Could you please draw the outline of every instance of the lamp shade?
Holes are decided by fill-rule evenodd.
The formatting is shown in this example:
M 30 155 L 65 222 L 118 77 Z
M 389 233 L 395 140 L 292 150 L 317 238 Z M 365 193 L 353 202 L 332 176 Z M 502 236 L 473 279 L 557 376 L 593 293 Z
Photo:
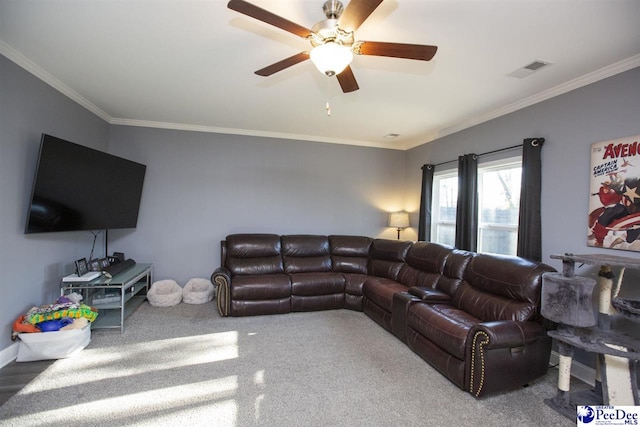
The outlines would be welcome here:
M 398 212 L 390 213 L 389 220 L 389 227 L 393 227 L 401 229 L 402 228 L 406 228 L 410 226 L 409 219 L 409 213 L 404 211 Z
M 334 42 L 327 42 L 312 49 L 310 53 L 310 58 L 319 71 L 329 76 L 332 76 L 340 73 L 351 63 L 353 56 L 351 49 Z

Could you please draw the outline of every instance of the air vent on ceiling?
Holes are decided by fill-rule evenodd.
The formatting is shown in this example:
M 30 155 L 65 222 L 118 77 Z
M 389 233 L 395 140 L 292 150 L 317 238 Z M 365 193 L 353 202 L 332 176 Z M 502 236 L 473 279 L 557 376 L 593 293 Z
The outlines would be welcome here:
M 522 78 L 526 77 L 537 71 L 552 64 L 546 61 L 539 60 L 535 60 L 529 64 L 508 74 L 509 77 Z

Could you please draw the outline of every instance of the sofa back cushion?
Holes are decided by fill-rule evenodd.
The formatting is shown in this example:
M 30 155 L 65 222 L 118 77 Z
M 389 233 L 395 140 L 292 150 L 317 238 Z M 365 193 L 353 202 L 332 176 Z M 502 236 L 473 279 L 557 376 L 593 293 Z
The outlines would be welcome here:
M 448 255 L 443 268 L 443 273 L 436 284 L 435 288 L 452 296 L 454 295 L 461 284 L 463 280 L 464 273 L 468 265 L 475 253 L 470 252 L 457 249 L 453 249 L 449 255 Z
M 289 235 L 281 237 L 282 245 L 282 251 L 285 273 L 290 274 L 312 272 L 327 272 L 331 271 L 331 260 L 328 236 L 312 235 Z
M 423 287 L 434 288 L 443 273 L 446 260 L 453 248 L 435 243 L 425 242 L 416 242 L 409 250 L 406 257 L 406 264 L 402 266 L 398 278 L 401 283 L 409 287 L 418 286 Z
M 225 267 L 229 269 L 232 275 L 247 275 L 284 273 L 282 258 L 280 253 L 281 247 L 280 236 L 272 234 L 235 234 L 227 236 L 224 244 L 225 248 Z
M 406 241 L 379 239 L 375 239 L 372 244 L 370 252 L 369 269 L 369 274 L 375 276 L 386 278 L 397 281 L 399 273 L 403 266 L 407 254 L 413 243 Z
M 367 274 L 368 268 L 369 252 L 373 239 L 368 237 L 356 236 L 330 235 L 329 239 L 332 267 L 334 272 L 363 274 Z
M 464 279 L 454 295 L 453 301 L 459 308 L 483 321 L 508 320 L 535 320 L 539 311 L 542 273 L 554 270 L 547 265 L 512 256 L 485 254 L 477 254 L 472 258 L 464 272 Z

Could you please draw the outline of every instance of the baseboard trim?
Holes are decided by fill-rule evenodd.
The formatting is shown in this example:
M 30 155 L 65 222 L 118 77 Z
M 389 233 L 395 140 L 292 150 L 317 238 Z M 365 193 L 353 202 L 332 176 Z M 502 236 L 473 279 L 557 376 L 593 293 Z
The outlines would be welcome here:
M 595 382 L 596 370 L 588 366 L 574 360 L 572 360 L 571 371 L 571 376 L 580 380 L 592 386 L 595 386 Z M 559 362 L 559 353 L 555 351 L 551 351 L 550 360 L 549 362 L 551 366 L 556 366 Z
M 17 358 L 18 350 L 18 342 L 16 342 L 11 345 L 0 351 L 0 368 L 4 367 L 13 361 Z

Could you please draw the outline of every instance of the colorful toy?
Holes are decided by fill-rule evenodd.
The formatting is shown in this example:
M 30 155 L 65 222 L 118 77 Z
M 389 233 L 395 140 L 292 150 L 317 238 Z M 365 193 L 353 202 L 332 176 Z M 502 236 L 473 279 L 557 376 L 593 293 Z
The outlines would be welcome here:
M 73 304 L 69 307 L 60 309 L 53 311 L 45 310 L 43 313 L 37 310 L 34 312 L 29 312 L 28 322 L 34 325 L 45 321 L 54 320 L 65 318 L 79 318 L 83 317 L 92 322 L 97 318 L 98 312 L 91 307 L 84 304 L 79 305 Z
M 39 327 L 42 332 L 51 332 L 60 330 L 63 327 L 73 323 L 74 320 L 70 318 L 61 318 L 61 319 L 45 321 L 38 324 Z

